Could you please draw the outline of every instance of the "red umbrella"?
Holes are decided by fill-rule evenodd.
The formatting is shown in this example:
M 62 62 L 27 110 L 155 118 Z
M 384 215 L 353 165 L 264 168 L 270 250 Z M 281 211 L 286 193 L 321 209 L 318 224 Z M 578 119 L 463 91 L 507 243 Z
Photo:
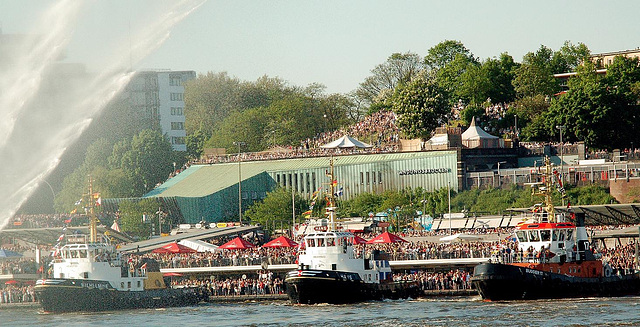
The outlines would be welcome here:
M 243 249 L 252 248 L 256 246 L 247 241 L 239 237 L 237 237 L 232 240 L 220 246 L 219 248 L 224 249 Z
M 366 242 L 367 244 L 386 243 L 387 243 L 408 242 L 396 235 L 392 234 L 388 232 L 384 232 L 384 233 L 379 235 L 372 239 Z
M 366 244 L 367 242 L 367 240 L 363 238 L 356 235 L 354 235 L 354 244 Z
M 197 252 L 196 250 L 175 242 L 173 242 L 163 246 L 152 251 L 154 253 L 193 253 Z
M 183 274 L 174 272 L 170 272 L 166 273 L 163 273 L 163 276 L 168 277 L 178 277 L 183 276 Z
M 10 280 L 4 283 L 7 285 L 16 284 L 19 282 L 15 280 Z
M 285 236 L 281 236 L 263 245 L 263 247 L 294 247 L 298 245 L 299 244 L 290 239 Z

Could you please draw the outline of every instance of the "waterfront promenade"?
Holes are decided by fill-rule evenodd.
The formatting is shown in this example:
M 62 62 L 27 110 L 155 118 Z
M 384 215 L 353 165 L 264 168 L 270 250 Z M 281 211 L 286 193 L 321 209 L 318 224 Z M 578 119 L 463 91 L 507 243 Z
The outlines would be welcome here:
M 267 270 L 275 272 L 286 272 L 297 268 L 297 264 L 288 264 L 268 265 L 264 264 L 262 265 L 230 266 L 214 266 L 200 267 L 178 268 L 164 268 L 160 269 L 162 273 L 195 274 L 233 274 L 254 273 L 260 270 Z M 490 258 L 467 258 L 445 259 L 415 260 L 408 260 L 388 261 L 392 270 L 419 269 L 428 269 L 432 270 L 437 269 L 462 268 L 472 268 L 479 264 L 488 262 Z

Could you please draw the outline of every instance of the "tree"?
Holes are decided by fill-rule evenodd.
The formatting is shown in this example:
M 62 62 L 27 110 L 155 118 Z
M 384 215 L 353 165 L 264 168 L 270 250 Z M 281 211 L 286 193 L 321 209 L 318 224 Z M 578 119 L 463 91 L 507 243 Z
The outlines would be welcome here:
M 187 156 L 191 158 L 200 158 L 202 155 L 207 140 L 210 139 L 211 135 L 209 132 L 201 129 L 199 129 L 194 132 L 186 136 Z
M 508 53 L 502 53 L 498 59 L 488 59 L 482 63 L 481 73 L 487 78 L 489 87 L 485 98 L 491 98 L 493 103 L 509 103 L 515 100 L 516 96 L 515 90 L 512 82 L 515 76 L 515 71 L 519 66 Z
M 269 119 L 267 108 L 260 107 L 234 113 L 221 122 L 209 140 L 205 142 L 205 147 L 222 148 L 226 148 L 228 153 L 234 153 L 238 152 L 238 147 L 233 142 L 245 142 L 245 147 L 240 149 L 242 152 L 251 151 L 259 151 L 265 148 L 264 143 L 270 141 L 263 136 Z
M 144 239 L 148 238 L 151 233 L 151 227 L 152 221 L 157 222 L 157 215 L 155 214 L 159 207 L 158 201 L 154 198 L 146 198 L 137 202 L 131 201 L 123 201 L 119 204 L 120 218 L 121 219 L 120 226 L 123 232 L 129 233 L 131 235 Z M 144 217 L 147 217 L 147 222 L 143 221 Z
M 392 106 L 393 110 L 398 116 L 397 125 L 407 137 L 428 137 L 435 128 L 446 122 L 446 118 L 449 111 L 447 97 L 434 78 L 425 74 L 416 78 L 406 86 L 399 89 L 392 99 Z
M 478 96 L 481 97 L 486 93 L 485 90 L 488 86 L 488 80 L 480 74 L 480 67 L 478 62 L 472 57 L 461 54 L 457 54 L 455 58 L 442 67 L 437 70 L 430 72 L 435 75 L 436 80 L 441 89 L 448 94 L 449 102 L 449 106 L 454 106 L 460 99 L 463 103 L 476 102 L 482 102 L 485 98 L 478 101 Z
M 515 70 L 515 77 L 513 81 L 513 85 L 519 98 L 526 97 L 530 97 L 538 95 L 552 95 L 559 90 L 559 83 L 554 79 L 551 61 L 553 52 L 549 47 L 541 46 L 535 53 L 531 52 L 527 53 L 523 59 L 522 65 Z
M 290 228 L 292 221 L 293 204 L 292 201 L 292 193 L 290 189 L 280 187 L 267 194 L 266 198 L 262 201 L 254 204 L 245 212 L 244 217 L 249 220 L 253 224 L 259 223 L 268 230 L 279 229 L 281 225 L 284 228 Z M 308 202 L 300 197 L 297 193 L 294 196 L 295 200 L 296 212 L 298 219 L 302 212 L 306 211 L 308 207 Z
M 176 160 L 171 145 L 166 138 L 156 131 L 148 130 L 143 130 L 129 142 L 124 140 L 116 144 L 112 155 L 109 159 L 113 169 L 119 168 L 131 176 L 135 176 L 133 187 L 136 191 L 135 193 L 141 195 L 149 191 L 157 184 L 165 181 L 167 177 L 173 170 L 173 164 Z
M 370 105 L 375 103 L 382 102 L 392 93 L 384 91 L 393 91 L 397 86 L 408 82 L 422 70 L 422 63 L 419 55 L 408 52 L 403 54 L 399 53 L 394 53 L 386 59 L 387 61 L 377 66 L 371 71 L 372 75 L 368 77 L 361 83 L 356 92 L 358 97 Z
M 424 65 L 428 70 L 435 71 L 442 69 L 459 56 L 461 56 L 469 62 L 476 61 L 471 52 L 464 46 L 462 42 L 453 40 L 446 40 L 429 49 L 427 54 L 424 59 Z
M 560 125 L 565 126 L 564 138 L 569 142 L 584 141 L 586 145 L 591 147 L 612 149 L 622 144 L 628 144 L 637 138 L 635 131 L 640 125 L 640 118 L 638 114 L 638 99 L 629 86 L 640 80 L 640 70 L 637 59 L 628 59 L 617 57 L 611 67 L 605 78 L 595 73 L 595 65 L 589 61 L 579 67 L 577 76 L 569 80 L 569 89 L 567 93 L 554 100 L 544 118 L 544 126 L 549 136 L 555 134 L 555 126 Z
M 572 72 L 576 70 L 578 66 L 590 60 L 590 51 L 587 46 L 582 43 L 578 43 L 578 45 L 573 45 L 570 41 L 566 41 L 558 51 L 554 52 L 550 62 L 551 70 L 553 74 Z

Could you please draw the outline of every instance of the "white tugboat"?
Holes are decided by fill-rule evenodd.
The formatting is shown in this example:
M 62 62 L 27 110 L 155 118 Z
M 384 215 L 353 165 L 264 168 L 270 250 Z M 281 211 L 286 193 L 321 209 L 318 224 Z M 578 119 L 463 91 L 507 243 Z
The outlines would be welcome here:
M 333 160 L 331 160 L 331 198 L 327 211 L 329 218 L 328 225 L 324 231 L 314 231 L 305 235 L 303 242 L 304 249 L 299 250 L 298 269 L 288 273 L 285 279 L 286 289 L 290 301 L 297 304 L 308 304 L 325 303 L 334 304 L 351 303 L 388 298 L 394 299 L 419 296 L 419 286 L 412 282 L 394 282 L 387 257 L 383 252 L 374 250 L 369 258 L 357 257 L 354 252 L 355 236 L 351 232 L 339 231 L 335 223 L 334 190 Z
M 159 269 L 158 263 L 152 260 L 145 260 L 134 267 L 131 263 L 123 262 L 115 247 L 107 241 L 97 242 L 96 219 L 93 213 L 93 206 L 90 204 L 90 241 L 83 237 L 77 238 L 76 243 L 63 245 L 54 257 L 52 278 L 37 280 L 35 288 L 35 293 L 44 311 L 51 312 L 101 311 L 127 309 L 195 305 L 202 299 L 196 288 L 172 288 L 167 286 Z

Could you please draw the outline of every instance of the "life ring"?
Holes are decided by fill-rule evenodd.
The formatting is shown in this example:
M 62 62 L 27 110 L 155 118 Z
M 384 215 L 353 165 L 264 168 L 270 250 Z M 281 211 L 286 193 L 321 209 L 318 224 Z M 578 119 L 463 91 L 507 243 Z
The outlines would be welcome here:
M 612 267 L 607 264 L 606 266 L 605 264 L 604 271 L 604 276 L 607 277 L 611 277 L 612 273 Z
M 327 226 L 317 226 L 313 228 L 315 229 L 313 230 L 318 231 L 325 231 L 327 230 Z

